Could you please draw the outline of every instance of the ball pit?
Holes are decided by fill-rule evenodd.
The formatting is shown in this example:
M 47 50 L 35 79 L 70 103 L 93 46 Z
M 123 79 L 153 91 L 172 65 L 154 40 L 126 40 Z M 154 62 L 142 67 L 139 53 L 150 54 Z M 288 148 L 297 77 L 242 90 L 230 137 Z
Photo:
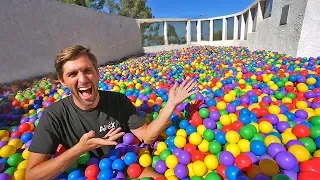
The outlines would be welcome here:
M 140 114 L 149 123 L 155 119 L 168 100 L 168 89 L 176 82 L 181 83 L 183 79 L 195 79 L 198 83 L 199 93 L 193 95 L 177 106 L 170 118 L 170 123 L 154 144 L 149 146 L 142 144 L 130 133 L 125 134 L 122 142 L 101 159 L 92 157 L 87 153 L 83 155 L 56 179 L 113 179 L 138 178 L 145 167 L 150 167 L 170 180 L 179 179 L 204 180 L 233 179 L 298 179 L 307 180 L 320 178 L 320 57 L 292 57 L 282 54 L 262 50 L 253 52 L 241 47 L 222 47 L 198 46 L 178 50 L 149 53 L 139 57 L 133 57 L 116 65 L 107 65 L 99 67 L 99 90 L 113 91 L 125 94 L 137 108 Z M 0 85 L 0 179 L 24 179 L 30 151 L 28 151 L 34 131 L 45 108 L 71 94 L 67 88 L 61 86 L 52 74 L 45 77 L 39 77 Z M 60 145 L 55 156 L 66 150 Z M 146 180 L 151 178 L 140 178 Z

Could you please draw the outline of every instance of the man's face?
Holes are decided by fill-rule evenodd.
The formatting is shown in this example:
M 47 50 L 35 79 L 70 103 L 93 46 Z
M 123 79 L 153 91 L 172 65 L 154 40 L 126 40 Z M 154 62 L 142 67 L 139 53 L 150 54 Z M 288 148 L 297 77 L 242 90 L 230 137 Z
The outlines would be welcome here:
M 99 101 L 98 85 L 99 79 L 98 71 L 94 66 L 89 59 L 87 55 L 81 55 L 72 60 L 66 62 L 63 66 L 63 79 L 59 79 L 60 83 L 67 87 L 71 92 L 73 96 L 73 100 L 78 107 L 84 110 L 87 110 L 96 107 Z

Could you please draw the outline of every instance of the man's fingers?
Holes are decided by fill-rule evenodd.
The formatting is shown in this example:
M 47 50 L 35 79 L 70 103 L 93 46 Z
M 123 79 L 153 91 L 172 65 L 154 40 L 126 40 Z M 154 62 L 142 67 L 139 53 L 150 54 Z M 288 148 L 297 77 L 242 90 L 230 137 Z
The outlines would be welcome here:
M 197 82 L 193 82 L 190 87 L 186 89 L 187 91 L 188 92 L 192 90 L 197 84 Z
M 180 88 L 183 88 L 187 82 L 186 78 L 180 85 Z
M 113 129 L 110 129 L 106 135 L 106 136 L 111 134 L 115 129 L 116 128 L 111 128 Z
M 108 135 L 111 136 L 112 136 L 120 132 L 122 129 L 120 126 L 119 128 L 118 128 Z
M 92 130 L 88 132 L 83 135 L 83 138 L 88 139 L 95 137 L 95 132 Z
M 188 89 L 192 84 L 193 82 L 194 84 L 194 80 L 189 81 L 185 86 L 184 89 Z
M 109 140 L 111 140 L 112 141 L 117 139 L 121 137 L 126 133 L 122 132 L 119 132 L 121 133 L 118 133 L 112 136 L 110 136 Z
M 100 138 L 93 138 L 89 140 L 90 142 L 90 144 L 92 144 L 96 146 L 97 144 L 98 146 L 98 147 L 111 145 L 115 145 L 119 144 L 115 141 L 111 140 L 108 139 L 108 140 Z

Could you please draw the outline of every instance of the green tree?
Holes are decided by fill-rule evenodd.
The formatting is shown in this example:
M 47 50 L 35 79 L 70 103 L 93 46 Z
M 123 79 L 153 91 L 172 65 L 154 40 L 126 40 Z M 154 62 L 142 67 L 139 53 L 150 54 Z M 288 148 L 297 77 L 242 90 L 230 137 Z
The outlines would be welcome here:
M 217 32 L 213 34 L 213 40 L 222 40 L 222 30 L 221 30 L 217 31 Z
M 98 10 L 102 10 L 106 2 L 106 0 L 58 0 L 58 1 L 70 4 L 72 4 L 85 7 L 92 8 Z
M 117 2 L 114 0 L 107 0 L 106 4 L 107 10 L 108 13 L 134 18 L 138 19 L 145 18 L 152 18 L 151 8 L 146 5 L 147 0 L 121 0 L 118 2 Z

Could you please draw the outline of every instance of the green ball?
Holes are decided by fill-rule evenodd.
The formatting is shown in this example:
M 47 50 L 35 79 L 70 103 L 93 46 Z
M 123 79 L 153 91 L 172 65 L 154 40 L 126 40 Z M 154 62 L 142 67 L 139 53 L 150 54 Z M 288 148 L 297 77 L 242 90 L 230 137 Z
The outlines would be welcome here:
M 78 158 L 77 163 L 78 161 L 78 163 L 83 165 L 87 163 L 90 158 L 90 156 L 89 152 L 87 152 L 83 154 Z
M 148 86 L 144 89 L 144 92 L 149 93 L 153 90 Z
M 170 150 L 166 149 L 167 150 L 163 150 L 160 154 L 160 159 L 162 160 L 166 160 L 167 157 L 172 154 Z
M 22 154 L 16 153 L 12 155 L 8 158 L 7 162 L 10 166 L 15 167 L 19 165 L 19 163 L 23 161 L 23 159 Z
M 220 151 L 221 153 L 222 147 L 220 143 L 216 141 L 213 141 L 209 143 L 209 151 L 213 154 L 218 154 Z
M 152 159 L 152 166 L 154 169 L 156 164 L 160 159 L 160 157 L 158 156 L 154 156 Z
M 288 121 L 288 123 L 292 129 L 296 124 L 296 123 L 292 121 Z
M 314 139 L 308 138 L 300 138 L 299 141 L 301 141 L 309 152 L 312 154 L 316 149 L 316 145 L 314 141 L 312 140 Z
M 208 118 L 210 114 L 210 111 L 206 108 L 202 108 L 199 110 L 199 114 L 201 118 Z
M 199 176 L 196 176 L 196 175 L 192 177 L 191 180 L 204 180 L 204 178 Z
M 319 126 L 320 124 L 320 116 L 313 116 L 309 121 L 312 125 L 317 126 Z
M 203 134 L 204 139 L 210 142 L 214 140 L 215 136 L 215 135 L 214 131 L 210 129 L 206 129 Z
M 310 137 L 314 139 L 315 139 L 320 136 L 320 126 L 313 126 L 310 128 L 311 134 L 311 136 Z
M 283 99 L 284 98 L 284 94 L 283 93 L 278 91 L 278 92 L 275 93 L 275 98 L 279 100 Z M 281 82 L 280 80 L 279 82 Z
M 248 126 L 243 126 L 240 130 L 240 136 L 244 139 L 251 140 L 254 136 L 254 132 L 252 128 Z
M 219 176 L 218 174 L 214 172 L 211 172 L 207 174 L 205 178 L 205 180 L 221 180 L 220 174 Z
M 153 112 L 151 116 L 152 116 L 152 120 L 154 120 L 158 117 L 159 113 L 157 112 Z
M 216 125 L 218 130 L 221 130 L 223 126 L 222 125 L 218 120 L 216 123 Z
M 282 174 L 278 174 L 274 176 L 273 175 L 272 180 L 290 180 L 292 179 L 287 176 L 288 175 Z
M 76 160 L 72 165 L 65 170 L 68 174 L 69 173 L 75 169 L 78 168 L 78 163 Z
M 126 85 L 123 83 L 121 83 L 120 86 L 121 89 L 126 89 Z
M 289 92 L 288 94 L 287 92 L 287 97 L 293 100 L 295 97 L 296 99 L 296 95 L 293 93 Z
M 198 96 L 196 94 L 192 94 L 190 97 L 191 100 L 192 98 L 192 100 L 196 98 Z
M 257 133 L 255 134 L 254 135 L 254 136 L 251 140 L 251 141 L 256 140 L 258 140 L 264 142 L 264 138 L 261 134 Z
M 139 180 L 153 180 L 153 178 L 148 177 L 144 177 Z
M 37 128 L 39 121 L 39 119 L 37 119 L 34 124 Z
M 126 90 L 125 89 L 121 89 L 120 92 L 120 93 L 125 94 L 126 92 Z
M 254 125 L 250 124 L 247 124 L 249 125 L 245 125 L 252 129 L 253 133 L 256 134 L 257 133 L 257 129 Z
M 229 114 L 228 111 L 224 110 L 220 110 L 219 112 L 221 116 L 225 114 L 225 115 Z
M 18 168 L 14 167 L 10 167 L 7 169 L 6 170 L 4 173 L 8 174 L 12 176 L 16 170 Z

